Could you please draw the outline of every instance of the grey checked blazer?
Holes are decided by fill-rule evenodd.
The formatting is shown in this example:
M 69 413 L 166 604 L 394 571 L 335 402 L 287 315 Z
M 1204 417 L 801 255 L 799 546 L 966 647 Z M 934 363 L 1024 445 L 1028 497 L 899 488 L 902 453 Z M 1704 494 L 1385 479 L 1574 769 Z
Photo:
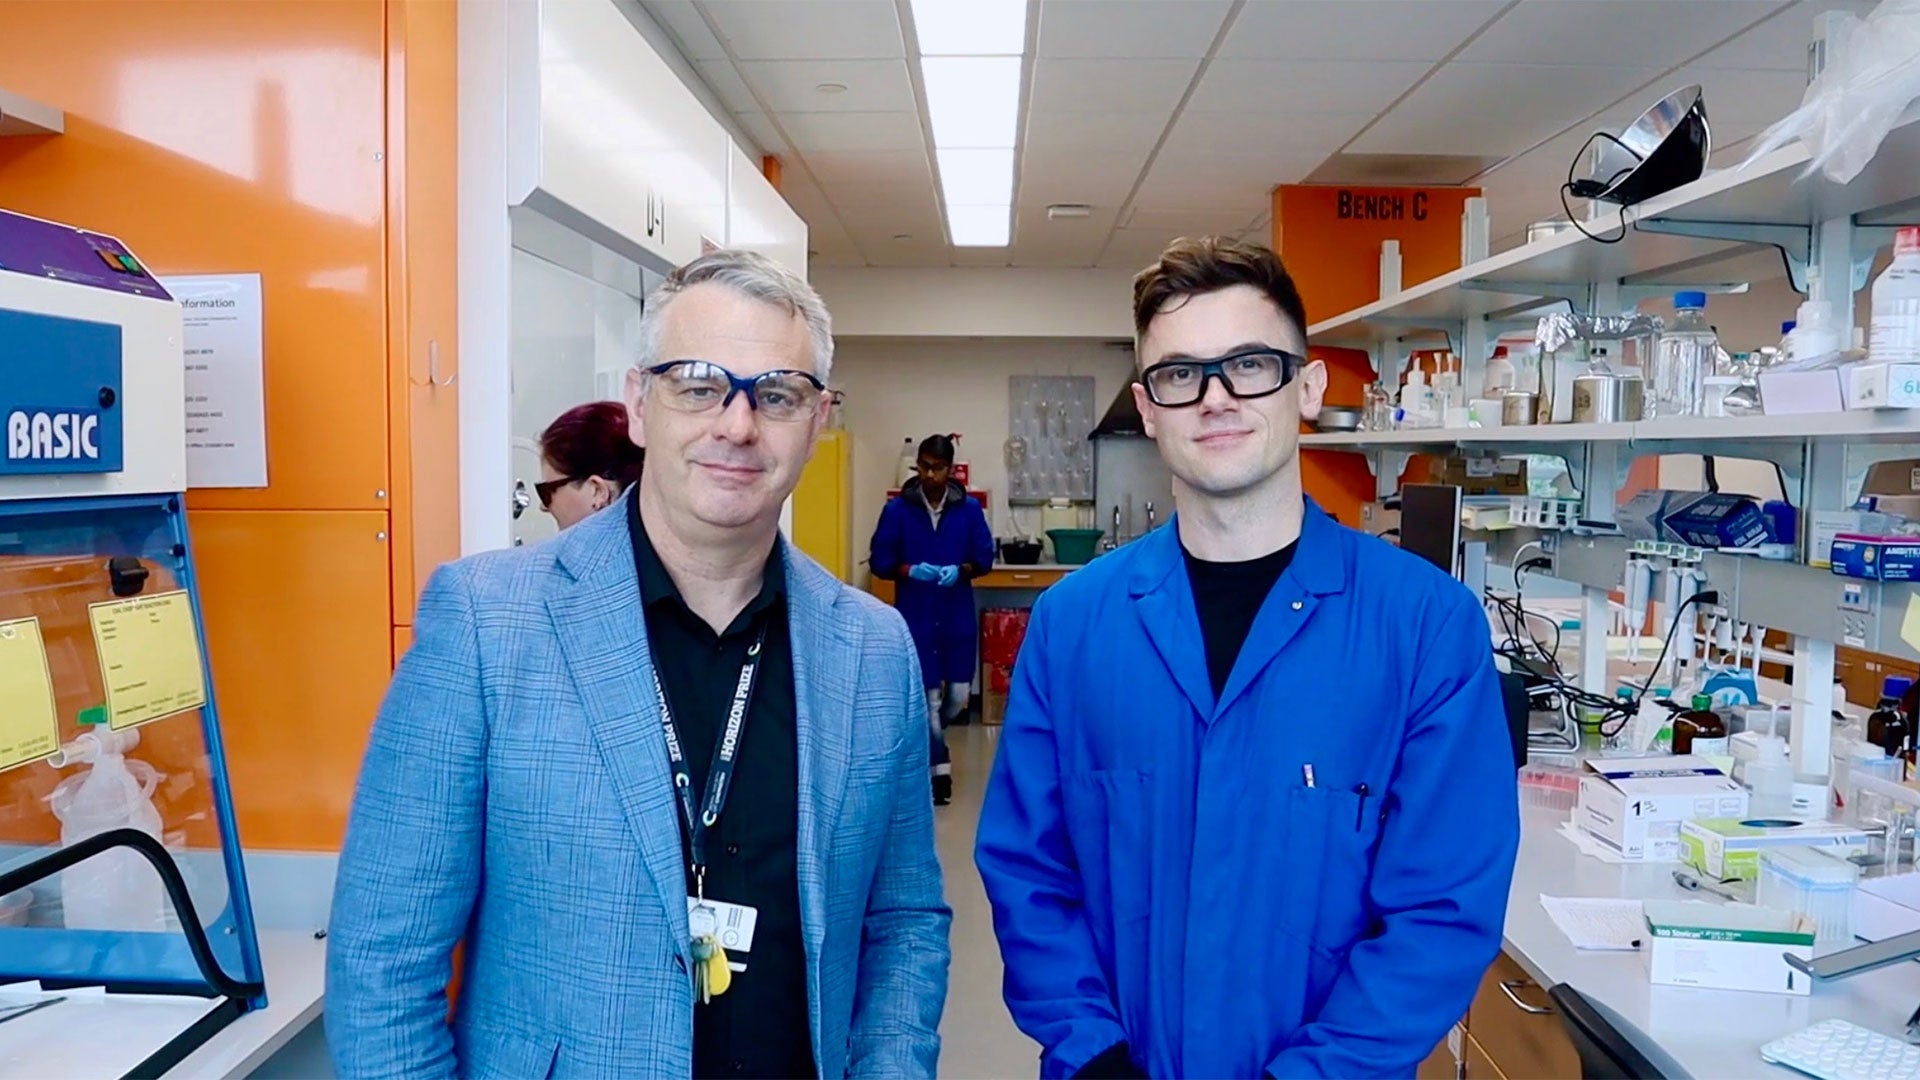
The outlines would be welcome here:
M 623 500 L 541 546 L 469 557 L 436 571 L 421 600 L 414 644 L 399 666 L 373 730 L 339 865 L 327 956 L 326 1031 L 340 1076 L 685 1077 L 691 1072 L 693 1008 L 680 829 L 651 681 L 651 663 Z M 949 922 L 933 840 L 925 702 L 911 638 L 895 611 L 844 585 L 789 545 L 785 546 L 799 739 L 798 869 L 815 1059 L 822 1077 L 932 1077 L 949 963 Z M 463 977 L 451 1026 L 444 992 L 454 943 L 465 938 Z

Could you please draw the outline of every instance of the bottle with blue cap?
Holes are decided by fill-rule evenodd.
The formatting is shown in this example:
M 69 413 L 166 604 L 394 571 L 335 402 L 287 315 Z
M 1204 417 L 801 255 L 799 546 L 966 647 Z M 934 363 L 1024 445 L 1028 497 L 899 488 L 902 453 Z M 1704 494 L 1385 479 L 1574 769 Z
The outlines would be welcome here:
M 1705 380 L 1713 374 L 1720 349 L 1716 333 L 1706 319 L 1706 294 L 1698 291 L 1681 291 L 1674 295 L 1675 319 L 1661 337 L 1655 357 L 1652 392 L 1649 403 L 1651 415 L 1658 418 L 1701 416 L 1704 412 Z

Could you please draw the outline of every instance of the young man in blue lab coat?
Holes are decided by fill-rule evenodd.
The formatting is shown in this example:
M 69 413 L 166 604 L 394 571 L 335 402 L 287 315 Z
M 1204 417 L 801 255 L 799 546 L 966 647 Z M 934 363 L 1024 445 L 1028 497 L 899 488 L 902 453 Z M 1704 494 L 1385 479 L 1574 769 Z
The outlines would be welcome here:
M 1005 963 L 1005 996 L 1016 1023 L 1042 1045 L 1042 1077 L 1408 1076 L 1461 1016 L 1498 947 L 1518 837 L 1517 787 L 1484 615 L 1467 590 L 1422 560 L 1341 526 L 1303 496 L 1297 431 L 1320 410 L 1328 376 L 1306 358 L 1302 301 L 1278 258 L 1263 246 L 1215 239 L 1178 241 L 1135 280 L 1139 406 L 1174 480 L 1178 514 L 1171 523 L 1074 573 L 1041 597 L 1020 656 L 976 845 Z
M 977 663 L 978 624 L 970 581 L 993 569 L 994 540 L 982 506 L 950 477 L 956 453 L 953 438 L 935 433 L 920 443 L 916 465 L 918 477 L 884 507 L 870 545 L 870 571 L 877 577 L 898 581 L 895 605 L 905 619 L 916 646 L 928 701 L 933 802 L 948 805 L 952 794 L 951 756 L 944 735 L 945 726 L 967 708 Z

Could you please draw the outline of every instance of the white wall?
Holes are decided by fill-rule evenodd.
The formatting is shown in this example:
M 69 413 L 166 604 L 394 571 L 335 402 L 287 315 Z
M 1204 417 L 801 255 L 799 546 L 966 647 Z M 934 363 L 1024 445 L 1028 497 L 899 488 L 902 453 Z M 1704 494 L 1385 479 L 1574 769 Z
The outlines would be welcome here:
M 961 432 L 960 457 L 971 462 L 973 487 L 991 492 L 995 505 L 992 522 L 997 536 L 1011 533 L 1013 524 L 1003 500 L 1008 484 L 1002 446 L 1009 435 L 1008 384 L 1012 375 L 1093 375 L 1096 411 L 1101 413 L 1130 376 L 1131 354 L 1090 339 L 968 340 L 838 340 L 833 382 L 847 393 L 843 416 L 853 442 L 853 501 L 856 577 L 864 582 L 868 543 L 889 489 L 895 486 L 903 438 L 917 442 L 932 433 Z M 1019 523 L 1024 531 L 1039 530 L 1038 510 L 1022 510 Z
M 983 269 L 908 269 L 817 267 L 810 276 L 834 316 L 836 335 L 894 337 L 1029 337 L 1131 339 L 1131 271 L 1009 268 Z

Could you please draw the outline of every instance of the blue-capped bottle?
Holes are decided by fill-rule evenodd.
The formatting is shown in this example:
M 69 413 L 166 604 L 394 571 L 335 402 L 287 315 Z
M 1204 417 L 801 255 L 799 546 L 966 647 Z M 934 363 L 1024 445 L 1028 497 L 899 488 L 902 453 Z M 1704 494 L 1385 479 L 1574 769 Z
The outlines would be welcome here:
M 1675 320 L 1663 333 L 1657 346 L 1649 405 L 1651 416 L 1659 418 L 1698 416 L 1704 413 L 1705 379 L 1714 373 L 1719 347 L 1717 335 L 1705 317 L 1706 294 L 1698 291 L 1683 291 L 1674 295 Z

